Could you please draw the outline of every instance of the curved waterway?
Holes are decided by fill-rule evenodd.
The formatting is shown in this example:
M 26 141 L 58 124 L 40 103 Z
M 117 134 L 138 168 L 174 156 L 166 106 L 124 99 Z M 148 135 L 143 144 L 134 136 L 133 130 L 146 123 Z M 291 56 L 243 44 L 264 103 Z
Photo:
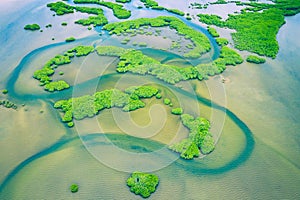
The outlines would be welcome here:
M 216 109 L 226 114 L 229 119 L 231 119 L 244 134 L 246 141 L 244 147 L 234 159 L 222 166 L 216 168 L 210 167 L 206 168 L 202 163 L 202 159 L 196 159 L 192 161 L 187 161 L 179 159 L 173 164 L 169 166 L 171 167 L 175 165 L 179 166 L 184 170 L 190 173 L 197 174 L 217 174 L 229 171 L 237 167 L 246 161 L 252 153 L 254 146 L 254 141 L 252 133 L 245 123 L 241 120 L 231 111 L 226 108 L 219 105 L 206 98 L 197 95 L 196 97 L 198 102 L 209 107 Z M 15 83 L 23 70 L 30 67 L 30 60 L 40 56 L 44 52 L 52 48 L 66 44 L 64 43 L 59 43 L 50 45 L 34 50 L 23 58 L 20 63 L 15 69 L 9 78 L 7 83 L 7 87 L 10 92 L 11 97 L 15 98 L 21 101 L 34 101 L 40 99 L 42 100 L 68 98 L 72 96 L 73 87 L 65 91 L 52 93 L 43 92 L 40 94 L 18 94 L 15 90 Z M 133 137 L 122 134 L 114 134 L 110 135 L 106 133 L 94 134 L 86 136 L 82 136 L 83 139 L 87 140 L 92 140 L 96 137 L 104 137 L 105 135 L 112 140 L 118 143 L 126 150 L 134 150 L 138 152 L 151 151 L 164 145 L 158 142 Z M 0 191 L 4 189 L 11 179 L 17 175 L 21 170 L 29 164 L 60 149 L 63 149 L 66 144 L 78 139 L 67 129 L 67 134 L 54 144 L 33 155 L 26 159 L 17 166 L 9 173 L 1 184 Z M 180 62 L 190 63 L 181 57 L 172 53 L 149 48 L 141 50 L 147 55 L 155 57 L 164 53 L 166 58 L 165 61 L 175 59 Z M 194 98 L 195 94 L 175 86 L 167 84 L 151 76 L 147 76 L 147 79 L 162 85 L 167 85 L 168 88 L 179 93 L 187 98 Z M 85 90 L 99 81 L 99 77 L 94 78 L 94 79 L 86 81 L 75 86 L 77 91 L 88 91 Z M 102 82 L 121 77 L 121 74 L 115 73 L 110 73 L 100 77 Z M 90 42 L 97 37 L 89 37 L 78 41 L 79 43 L 86 42 Z M 104 142 L 100 143 L 96 141 L 95 145 L 112 145 Z M 169 151 L 169 155 L 162 155 L 168 157 L 169 157 L 175 153 Z
M 300 15 L 286 18 L 287 23 L 281 28 L 277 38 L 280 45 L 280 51 L 276 60 L 268 60 L 264 65 L 256 65 L 245 63 L 236 67 L 230 67 L 221 75 L 231 80 L 226 84 L 227 105 L 207 95 L 204 82 L 191 81 L 191 86 L 195 86 L 197 93 L 185 89 L 184 82 L 174 85 L 169 85 L 151 76 L 144 76 L 116 73 L 114 60 L 96 56 L 96 52 L 83 59 L 74 59 L 71 64 L 58 68 L 68 77 L 67 70 L 74 66 L 80 66 L 81 61 L 87 67 L 94 62 L 101 68 L 107 68 L 103 75 L 96 73 L 92 76 L 82 75 L 83 81 L 75 83 L 70 89 L 52 93 L 45 92 L 32 77 L 32 72 L 42 67 L 44 63 L 55 55 L 78 45 L 121 45 L 116 36 L 110 36 L 97 28 L 95 30 L 101 32 L 101 36 L 95 35 L 84 37 L 68 44 L 64 42 L 47 45 L 39 40 L 34 45 L 41 47 L 27 53 L 1 85 L 9 90 L 7 98 L 19 104 L 26 103 L 25 107 L 20 106 L 18 111 L 4 110 L 3 122 L 0 141 L 3 148 L 1 160 L 6 162 L 0 165 L 3 171 L 0 186 L 0 199 L 140 199 L 140 197 L 131 193 L 126 185 L 129 173 L 115 170 L 91 155 L 85 147 L 98 148 L 103 151 L 115 146 L 125 151 L 141 154 L 154 153 L 168 144 L 154 137 L 145 139 L 124 134 L 125 131 L 114 129 L 115 124 L 110 123 L 112 109 L 105 110 L 93 118 L 76 121 L 88 129 L 83 133 L 77 133 L 76 126 L 71 129 L 61 123 L 59 111 L 54 109 L 52 103 L 57 100 L 71 98 L 76 90 L 75 96 L 91 94 L 97 90 L 112 88 L 124 75 L 128 78 L 123 81 L 124 85 L 119 85 L 122 89 L 135 84 L 138 79 L 159 87 L 166 94 L 172 93 L 180 100 L 187 113 L 203 116 L 211 120 L 214 125 L 212 110 L 224 117 L 224 128 L 219 136 L 215 151 L 207 156 L 191 160 L 177 159 L 169 165 L 153 172 L 161 178 L 156 192 L 151 195 L 150 199 L 166 199 L 171 197 L 175 199 L 296 199 L 300 198 L 299 187 L 299 115 L 299 95 L 297 88 L 299 84 L 299 55 L 297 37 L 299 30 L 295 30 L 300 22 Z M 212 49 L 208 59 L 187 60 L 173 53 L 151 48 L 141 48 L 144 54 L 155 58 L 162 63 L 183 66 L 194 65 L 216 59 L 219 55 L 219 49 L 214 40 L 205 29 L 182 17 L 176 16 L 191 27 L 204 33 L 211 41 Z M 136 9 L 136 5 L 142 2 L 134 1 L 124 6 L 132 11 L 131 19 L 143 17 L 172 16 L 176 15 L 167 12 L 148 9 Z M 148 118 L 154 101 L 146 100 L 148 106 L 131 114 L 134 120 L 141 122 L 141 116 Z M 90 131 L 91 119 L 98 120 L 99 124 L 109 131 Z M 4 49 L 8 51 L 5 56 L 13 52 L 19 54 L 16 43 L 7 43 Z M 165 151 L 158 155 L 165 160 L 172 159 L 179 155 L 171 151 Z M 68 186 L 73 183 L 78 183 L 80 188 L 78 193 L 70 194 Z M 205 82 L 214 86 L 221 85 L 220 77 L 216 76 Z M 179 119 L 169 113 L 168 120 L 171 127 L 180 123 Z M 104 8 L 105 15 L 109 17 L 110 22 L 118 20 L 112 15 L 111 9 Z M 65 19 L 71 25 L 68 16 L 55 17 L 58 24 Z M 9 118 L 19 120 L 18 127 L 10 128 L 15 125 L 15 121 L 11 122 Z M 35 37 L 37 33 L 28 34 L 25 38 Z M 56 41 L 62 41 L 67 36 L 61 35 Z M 193 112 L 194 107 L 201 107 L 200 112 Z M 117 158 L 129 163 L 134 161 L 123 158 Z M 3 32 L 11 33 L 8 26 Z M 107 152 L 107 156 L 116 156 L 111 152 Z M 47 37 L 50 42 L 52 36 L 48 33 Z M 42 122 L 46 115 L 48 122 Z M 160 160 L 150 160 L 151 164 Z M 25 18 L 30 14 L 21 14 Z M 173 130 L 168 127 L 166 133 Z M 28 126 L 23 125 L 31 120 Z M 106 61 L 111 63 L 103 66 Z M 9 57 L 4 63 L 9 63 Z M 52 12 L 47 13 L 50 17 Z M 48 19 L 44 23 L 49 23 Z

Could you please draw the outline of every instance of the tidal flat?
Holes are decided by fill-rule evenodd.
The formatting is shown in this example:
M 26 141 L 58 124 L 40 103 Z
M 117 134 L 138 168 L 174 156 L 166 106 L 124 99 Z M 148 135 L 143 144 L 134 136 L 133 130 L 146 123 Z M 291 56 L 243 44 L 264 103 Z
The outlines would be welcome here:
M 52 78 L 56 80 L 64 79 L 71 87 L 65 90 L 51 93 L 44 90 L 32 76 L 35 70 L 41 69 L 46 62 L 53 57 L 79 45 L 105 46 L 109 45 L 140 50 L 146 55 L 162 63 L 182 67 L 211 62 L 219 56 L 219 48 L 208 33 L 204 24 L 199 22 L 195 15 L 200 13 L 217 14 L 223 17 L 245 7 L 232 4 L 222 5 L 210 5 L 207 10 L 187 8 L 194 1 L 180 2 L 171 2 L 157 1 L 160 6 L 179 9 L 194 16 L 191 21 L 168 12 L 143 7 L 138 9 L 143 3 L 137 0 L 124 4 L 124 8 L 132 10 L 130 20 L 144 17 L 175 16 L 208 37 L 212 46 L 212 50 L 197 60 L 183 58 L 183 54 L 188 48 L 171 49 L 173 40 L 185 47 L 190 41 L 175 34 L 173 29 L 163 28 L 160 36 L 139 34 L 131 38 L 128 44 L 120 44 L 127 36 L 110 35 L 99 27 L 94 27 L 90 30 L 73 22 L 79 19 L 89 17 L 87 13 L 78 13 L 56 16 L 45 5 L 53 1 L 30 0 L 25 2 L 7 1 L 0 2 L 0 36 L 1 49 L 0 74 L 0 89 L 8 89 L 8 94 L 0 94 L 0 100 L 7 99 L 19 105 L 17 110 L 0 107 L 0 199 L 141 199 L 141 197 L 132 193 L 126 184 L 126 180 L 134 170 L 142 170 L 159 176 L 159 184 L 148 199 L 251 199 L 300 199 L 299 187 L 300 183 L 300 135 L 299 131 L 300 105 L 299 87 L 300 77 L 298 27 L 300 23 L 300 14 L 283 18 L 286 22 L 279 30 L 276 39 L 279 45 L 279 51 L 275 59 L 265 57 L 266 62 L 259 65 L 246 62 L 249 52 L 237 51 L 245 61 L 237 66 L 227 66 L 225 71 L 202 81 L 197 79 L 169 84 L 149 74 L 143 75 L 115 72 L 121 58 L 110 56 L 100 56 L 95 52 L 85 57 L 74 57 L 70 64 L 59 66 Z M 74 127 L 70 128 L 61 121 L 61 113 L 53 107 L 56 101 L 86 95 L 112 88 L 123 90 L 129 87 L 143 84 L 157 87 L 163 98 L 144 99 L 145 107 L 131 112 L 124 112 L 119 108 L 101 110 L 95 117 L 74 121 Z M 206 118 L 211 122 L 211 132 L 216 142 L 214 152 L 189 160 L 184 160 L 177 154 L 168 149 L 169 145 L 188 137 L 189 131 L 181 122 L 180 117 L 171 113 L 172 108 L 181 107 L 185 113 Z M 229 48 L 235 48 L 230 35 L 233 30 L 215 27 L 218 33 L 229 40 Z M 119 21 L 113 14 L 111 9 L 101 6 L 109 23 Z M 23 29 L 24 25 L 38 23 L 43 31 L 29 32 Z M 71 184 L 76 184 L 80 187 L 77 193 L 71 193 L 69 188 Z M 162 104 L 165 97 L 171 100 L 173 107 Z M 76 38 L 75 42 L 65 43 L 65 39 L 71 36 Z M 132 44 L 146 42 L 146 48 Z M 68 26 L 61 26 L 61 22 L 67 22 Z M 64 1 L 73 5 L 73 1 Z M 83 6 L 100 6 L 89 4 Z M 52 27 L 44 28 L 51 23 Z

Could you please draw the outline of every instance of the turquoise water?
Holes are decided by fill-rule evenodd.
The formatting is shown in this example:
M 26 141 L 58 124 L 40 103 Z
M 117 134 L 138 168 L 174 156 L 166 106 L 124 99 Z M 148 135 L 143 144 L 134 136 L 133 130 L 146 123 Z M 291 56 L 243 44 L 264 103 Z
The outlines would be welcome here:
M 9 90 L 9 98 L 17 102 L 27 104 L 16 111 L 1 109 L 0 145 L 2 150 L 0 154 L 0 199 L 141 199 L 130 192 L 125 182 L 130 173 L 109 166 L 98 157 L 91 155 L 89 151 L 99 151 L 109 158 L 116 159 L 116 165 L 135 163 L 126 153 L 123 157 L 110 150 L 114 146 L 126 152 L 142 154 L 153 152 L 157 159 L 148 160 L 139 166 L 165 166 L 153 172 L 160 177 L 160 183 L 156 192 L 151 195 L 150 199 L 228 199 L 299 199 L 300 171 L 299 117 L 300 113 L 298 88 L 300 79 L 298 41 L 299 30 L 294 28 L 300 24 L 300 15 L 286 18 L 287 23 L 283 26 L 278 35 L 280 50 L 277 58 L 262 65 L 245 64 L 235 67 L 229 67 L 223 75 L 231 80 L 223 86 L 226 95 L 226 103 L 217 98 L 211 99 L 207 91 L 222 86 L 219 76 L 214 77 L 206 82 L 193 81 L 190 86 L 201 90 L 196 95 L 185 86 L 179 87 L 168 85 L 150 76 L 142 76 L 128 75 L 121 83 L 123 88 L 138 83 L 155 83 L 165 94 L 180 100 L 186 111 L 193 112 L 193 107 L 200 107 L 192 114 L 200 114 L 211 119 L 224 119 L 221 134 L 213 133 L 219 137 L 216 150 L 208 156 L 191 161 L 177 159 L 177 155 L 169 151 L 156 152 L 166 146 L 166 140 L 159 134 L 167 134 L 179 120 L 167 114 L 169 127 L 150 140 L 130 136 L 118 129 L 114 132 L 115 123 L 110 121 L 115 111 L 105 111 L 96 118 L 83 120 L 81 128 L 89 127 L 91 131 L 80 132 L 75 128 L 70 129 L 59 122 L 59 113 L 52 107 L 53 101 L 75 95 L 91 94 L 96 88 L 100 90 L 114 86 L 123 76 L 114 72 L 114 62 L 91 56 L 84 60 L 74 60 L 74 67 L 81 69 L 80 62 L 86 63 L 85 70 L 89 70 L 88 63 L 98 63 L 99 71 L 89 80 L 83 81 L 71 89 L 58 93 L 48 93 L 35 86 L 37 82 L 31 79 L 31 74 L 51 57 L 68 49 L 73 45 L 101 43 L 99 35 L 93 34 L 88 36 L 83 33 L 84 37 L 75 44 L 67 44 L 57 41 L 49 46 L 37 41 L 36 48 L 31 51 L 9 43 L 4 43 L 10 52 L 20 48 L 15 55 L 15 59 L 3 54 L 8 59 L 2 60 L 2 64 L 12 63 L 8 70 L 1 66 L 0 71 L 8 75 L 1 77 L 0 86 Z M 188 64 L 180 56 L 149 48 L 142 51 L 164 62 L 173 62 L 184 66 Z M 72 195 L 68 190 L 69 185 L 74 182 L 80 185 L 80 191 Z M 97 130 L 98 126 L 93 120 L 103 126 L 105 122 L 109 131 L 105 135 Z M 105 74 L 99 80 L 97 74 L 102 72 L 105 67 Z M 138 124 L 142 121 L 133 113 L 133 118 Z M 149 114 L 152 107 L 145 107 L 144 111 Z M 107 38 L 106 43 L 114 42 L 113 38 Z M 166 160 L 176 160 L 166 165 Z M 83 80 L 90 75 L 81 75 Z M 33 6 L 29 2 L 28 9 Z M 19 64 L 15 61 L 20 57 Z M 16 18 L 16 24 L 21 22 Z M 106 67 L 105 62 L 111 62 Z M 39 110 L 45 111 L 42 115 Z

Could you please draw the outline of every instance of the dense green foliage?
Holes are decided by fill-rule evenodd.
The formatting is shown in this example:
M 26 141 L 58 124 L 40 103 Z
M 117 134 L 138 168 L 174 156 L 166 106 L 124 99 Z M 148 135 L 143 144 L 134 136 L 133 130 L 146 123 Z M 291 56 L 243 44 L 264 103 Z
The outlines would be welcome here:
M 84 25 L 85 26 L 91 25 L 91 24 L 95 26 L 100 26 L 104 25 L 108 23 L 107 19 L 104 15 L 103 11 L 101 8 L 83 7 L 73 6 L 66 4 L 62 2 L 57 2 L 53 3 L 50 3 L 46 5 L 51 8 L 49 9 L 52 10 L 58 15 L 62 15 L 70 13 L 73 13 L 74 11 L 75 10 L 79 12 L 97 15 L 98 16 L 91 16 L 86 19 L 81 19 L 76 21 L 75 23 Z M 65 26 L 68 24 L 66 23 L 62 23 L 63 26 Z
M 107 24 L 108 22 L 106 18 L 99 15 L 97 16 L 90 16 L 86 19 L 81 19 L 74 22 L 77 24 L 81 24 L 85 26 L 93 25 L 94 26 L 101 26 Z
M 254 63 L 258 64 L 265 63 L 266 60 L 264 58 L 258 57 L 254 55 L 249 55 L 246 60 L 247 62 Z
M 2 94 L 7 94 L 8 92 L 8 90 L 7 89 L 3 89 L 2 92 Z
M 122 108 L 122 110 L 127 112 L 142 108 L 146 105 L 141 99 L 144 98 L 150 98 L 154 96 L 158 93 L 157 89 L 150 86 L 139 86 L 137 87 L 132 87 L 128 88 L 123 92 L 117 89 L 106 90 L 98 92 L 92 95 L 87 95 L 75 98 L 64 100 L 57 101 L 54 105 L 55 108 L 60 109 L 65 113 L 61 120 L 64 122 L 70 122 L 74 119 L 79 120 L 96 115 L 103 109 L 109 109 L 115 107 Z
M 76 47 L 71 49 L 66 52 L 69 53 L 76 53 L 74 54 L 78 57 L 82 56 L 86 56 L 94 51 L 94 47 L 92 46 L 78 46 Z
M 52 82 L 51 76 L 55 73 L 55 70 L 58 66 L 66 64 L 71 63 L 71 59 L 75 56 L 79 57 L 80 56 L 85 56 L 94 51 L 94 48 L 91 46 L 78 46 L 76 47 L 71 49 L 65 52 L 64 55 L 57 55 L 53 58 L 48 61 L 43 67 L 44 68 L 35 71 L 33 77 L 38 80 L 40 81 L 40 85 L 43 86 L 45 90 L 52 92 L 57 90 L 61 90 L 66 89 L 70 87 L 65 81 L 60 81 Z
M 171 104 L 171 100 L 169 98 L 165 98 L 164 101 L 165 106 L 166 105 L 170 105 Z
M 64 2 L 57 1 L 59 2 L 51 3 L 47 4 L 47 8 L 48 7 L 58 15 L 62 15 L 70 13 L 74 13 L 74 7 L 64 3 Z
M 184 126 L 185 126 L 189 129 L 190 133 L 188 138 L 184 139 L 178 143 L 171 145 L 169 148 L 174 151 L 180 153 L 180 156 L 185 159 L 193 159 L 194 157 L 198 157 L 200 153 L 199 148 L 203 154 L 207 154 L 213 151 L 215 147 L 214 145 L 214 141 L 209 131 L 210 127 L 210 123 L 207 119 L 198 117 L 199 118 L 194 118 L 194 117 L 188 114 L 184 114 L 182 115 L 181 116 L 181 120 Z
M 67 22 L 62 22 L 61 25 L 63 26 L 67 26 Z
M 85 26 L 92 25 L 97 26 L 101 26 L 107 24 L 108 22 L 107 18 L 105 17 L 102 9 L 100 8 L 81 7 L 80 7 L 73 7 L 78 11 L 83 13 L 94 14 L 98 16 L 90 16 L 86 19 L 82 19 L 75 21 L 75 23 L 84 25 Z
M 183 109 L 181 108 L 176 108 L 172 109 L 171 113 L 175 115 L 181 115 L 183 113 Z
M 209 4 L 226 4 L 228 3 L 224 0 L 218 0 L 216 1 Z
M 239 54 L 233 50 L 228 47 L 222 47 L 220 57 L 213 62 L 209 64 L 201 64 L 195 67 L 193 66 L 183 68 L 177 66 L 162 64 L 158 61 L 152 58 L 145 55 L 140 51 L 132 49 L 124 49 L 119 47 L 107 46 L 100 46 L 96 48 L 99 55 L 119 56 L 120 60 L 117 66 L 117 72 L 123 73 L 128 72 L 144 75 L 148 74 L 156 77 L 168 83 L 173 84 L 185 80 L 193 79 L 197 79 L 201 80 L 210 76 L 223 72 L 226 68 L 226 66 L 239 64 L 243 62 L 243 60 Z
M 115 16 L 120 19 L 126 19 L 130 17 L 131 16 L 131 12 L 130 10 L 126 10 L 123 6 L 123 5 L 118 4 L 110 2 L 106 2 L 97 0 L 74 0 L 74 3 L 82 3 L 80 4 L 89 3 L 98 4 L 106 7 L 112 9 L 114 16 Z
M 73 184 L 70 186 L 70 190 L 73 194 L 74 193 L 78 192 L 79 188 L 77 184 Z
M 17 108 L 17 104 L 14 103 L 8 100 L 0 100 L 0 106 L 2 106 L 6 108 L 11 108 L 16 110 Z
M 159 4 L 155 1 L 153 0 L 139 0 L 144 3 L 145 7 L 149 8 L 150 6 L 150 8 L 155 7 L 159 6 L 157 5 Z
M 76 40 L 74 37 L 68 37 L 70 38 L 66 38 L 65 41 L 68 42 L 72 42 Z
M 197 75 L 199 80 L 206 79 L 209 77 L 207 76 L 212 76 L 216 74 L 222 73 L 226 68 L 226 66 L 230 65 L 234 66 L 243 62 L 243 58 L 235 51 L 226 46 L 223 46 L 221 49 L 220 55 L 221 56 L 211 63 L 205 64 L 200 64 L 196 66 L 198 73 Z
M 167 11 L 181 16 L 184 16 L 186 14 L 184 12 L 177 9 L 166 9 Z
M 132 1 L 130 0 L 116 0 L 116 2 L 121 3 L 128 3 Z
M 51 82 L 45 85 L 44 89 L 45 87 L 45 91 L 46 90 L 50 92 L 59 91 L 66 89 L 70 87 L 69 84 L 62 80 L 58 81 Z
M 127 180 L 127 184 L 130 188 L 130 191 L 136 194 L 136 195 L 140 195 L 145 198 L 149 197 L 151 194 L 151 193 L 155 192 L 157 186 L 159 182 L 159 179 L 157 175 L 140 172 L 133 172 L 129 178 Z
M 240 2 L 239 5 L 246 5 L 251 6 L 252 9 L 248 9 L 248 10 L 253 11 L 258 11 L 266 9 L 275 8 L 281 10 L 284 15 L 286 16 L 290 16 L 298 14 L 300 11 L 300 1 L 298 0 L 272 0 L 273 4 L 253 2 Z
M 160 6 L 159 6 L 157 2 L 153 0 L 139 0 L 144 3 L 145 7 L 154 9 L 155 10 L 165 10 L 171 13 L 178 14 L 176 15 L 184 16 L 185 13 L 177 9 L 170 9 Z
M 216 41 L 218 45 L 222 47 L 223 46 L 225 46 L 229 43 L 227 39 L 225 38 L 216 38 Z
M 142 26 L 161 27 L 168 26 L 171 28 L 176 30 L 178 34 L 183 35 L 188 39 L 189 39 L 195 44 L 195 48 L 183 55 L 189 58 L 197 58 L 211 49 L 210 43 L 207 37 L 203 34 L 193 29 L 188 26 L 183 22 L 177 18 L 173 17 L 161 16 L 156 18 L 141 18 L 133 20 L 130 20 L 122 22 L 117 22 L 108 24 L 103 27 L 104 30 L 108 30 L 110 34 L 117 34 L 124 33 L 128 30 L 133 29 L 137 29 Z
M 40 28 L 41 27 L 37 24 L 29 24 L 25 25 L 24 29 L 27 30 L 36 31 L 34 30 L 39 30 Z
M 209 26 L 208 25 L 207 29 L 210 34 L 214 37 L 219 37 L 219 33 L 213 28 Z
M 262 12 L 244 12 L 241 14 L 234 15 L 230 15 L 226 21 L 221 20 L 221 17 L 215 15 L 199 14 L 200 20 L 202 22 L 210 25 L 211 24 L 222 27 L 226 27 L 237 30 L 236 32 L 231 34 L 236 48 L 240 50 L 245 50 L 270 57 L 275 58 L 278 52 L 279 47 L 276 39 L 276 35 L 279 29 L 284 23 L 284 17 L 282 11 L 278 9 L 269 9 Z

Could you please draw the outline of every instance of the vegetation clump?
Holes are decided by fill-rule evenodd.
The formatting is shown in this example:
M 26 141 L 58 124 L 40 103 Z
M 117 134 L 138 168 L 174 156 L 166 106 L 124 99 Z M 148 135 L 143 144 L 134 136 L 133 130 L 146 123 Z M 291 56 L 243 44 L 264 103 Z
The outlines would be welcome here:
M 228 3 L 224 0 L 218 0 L 216 1 L 209 4 L 226 4 Z
M 175 115 L 181 115 L 183 113 L 183 109 L 181 108 L 176 108 L 172 109 L 171 113 Z
M 190 39 L 195 46 L 196 47 L 188 52 L 189 53 L 184 54 L 185 57 L 190 58 L 197 58 L 206 52 L 210 51 L 211 47 L 210 43 L 207 37 L 203 34 L 193 29 L 188 26 L 183 22 L 175 17 L 165 16 L 161 16 L 156 18 L 142 18 L 120 22 L 111 23 L 104 26 L 103 29 L 108 30 L 110 34 L 115 34 L 120 35 L 118 34 L 124 33 L 128 30 L 133 29 L 137 29 L 143 26 L 159 27 L 163 27 L 168 26 L 171 28 L 176 30 L 178 34 L 185 36 L 185 38 Z
M 78 192 L 79 188 L 77 184 L 73 184 L 70 186 L 70 190 L 73 194 L 74 193 Z
M 266 60 L 263 58 L 253 55 L 249 55 L 246 60 L 246 61 L 251 63 L 260 64 L 265 63 Z
M 97 26 L 101 26 L 107 24 L 108 22 L 107 18 L 104 15 L 103 9 L 99 8 L 81 7 L 73 7 L 78 11 L 84 13 L 93 14 L 97 16 L 90 16 L 86 19 L 81 19 L 74 22 L 77 24 L 81 24 L 85 26 L 92 25 Z
M 76 53 L 74 54 L 78 57 L 82 56 L 86 56 L 94 51 L 94 47 L 92 46 L 85 46 L 79 45 L 81 46 L 78 46 L 67 51 L 69 53 Z
M 150 193 L 154 193 L 159 182 L 159 179 L 157 175 L 140 172 L 133 172 L 129 178 L 127 180 L 127 184 L 130 188 L 130 191 L 136 194 L 136 195 L 140 195 L 145 198 L 149 197 L 152 194 Z
M 281 0 L 272 0 L 273 3 L 269 3 L 251 2 L 236 2 L 237 5 L 243 5 L 252 6 L 245 9 L 252 11 L 259 11 L 272 8 L 275 8 L 280 10 L 284 16 L 290 16 L 298 14 L 300 11 L 300 1 Z
M 45 85 L 44 89 L 45 87 L 45 91 L 46 90 L 50 92 L 59 91 L 66 89 L 70 87 L 68 83 L 67 83 L 63 80 L 59 80 L 61 81 L 57 81 L 51 82 Z
M 166 105 L 170 105 L 171 104 L 171 100 L 169 98 L 165 98 L 164 101 L 165 106 Z
M 199 14 L 200 21 L 209 25 L 215 25 L 221 27 L 227 27 L 231 29 L 235 29 L 237 31 L 231 34 L 234 42 L 235 47 L 240 50 L 246 50 L 260 55 L 264 55 L 273 58 L 275 58 L 278 52 L 279 47 L 276 39 L 276 35 L 279 29 L 284 23 L 284 18 L 283 14 L 281 10 L 272 8 L 272 9 L 265 10 L 262 12 L 242 12 L 241 14 L 233 15 L 229 15 L 228 19 L 224 21 L 218 15 Z
M 177 66 L 162 64 L 158 61 L 152 58 L 145 55 L 140 51 L 132 49 L 124 49 L 119 47 L 107 46 L 100 46 L 96 48 L 99 55 L 105 55 L 116 56 L 121 59 L 117 65 L 117 72 L 121 73 L 130 72 L 143 75 L 149 74 L 150 75 L 155 76 L 159 79 L 171 84 L 174 84 L 184 80 L 195 79 L 202 80 L 210 76 L 223 72 L 226 68 L 226 66 L 239 64 L 243 62 L 243 60 L 239 54 L 235 51 L 226 46 L 222 47 L 220 57 L 211 63 L 207 64 L 200 64 L 195 67 L 193 66 L 183 68 Z
M 185 159 L 194 159 L 192 158 L 197 157 L 200 155 L 200 151 L 204 154 L 208 154 L 213 151 L 215 147 L 214 143 L 214 139 L 209 131 L 210 127 L 210 123 L 207 119 L 198 117 L 199 118 L 194 118 L 194 117 L 188 114 L 185 114 L 181 115 L 181 120 L 184 126 L 186 126 L 189 130 L 189 137 L 180 141 L 180 142 L 174 144 L 169 147 L 172 150 L 181 154 L 179 156 Z
M 215 30 L 217 29 L 215 29 L 210 26 L 208 26 L 207 29 L 210 34 L 214 37 L 219 37 L 219 33 Z
M 68 123 L 74 119 L 79 120 L 96 115 L 103 109 L 109 109 L 115 107 L 122 108 L 122 110 L 126 112 L 135 110 L 144 107 L 145 103 L 140 99 L 146 98 L 150 98 L 157 95 L 158 91 L 156 88 L 149 86 L 137 86 L 128 88 L 123 92 L 117 89 L 113 89 L 101 91 L 96 93 L 92 95 L 87 95 L 75 98 L 64 100 L 57 101 L 54 105 L 55 108 L 60 109 L 64 112 L 64 116 L 62 117 L 62 121 Z
M 177 9 L 170 9 L 160 6 L 159 6 L 157 2 L 153 0 L 141 0 L 139 1 L 143 2 L 146 8 L 150 8 L 156 10 L 165 10 L 169 12 L 180 16 L 184 16 L 185 14 L 185 13 Z
M 65 52 L 64 55 L 57 55 L 53 58 L 48 61 L 43 67 L 42 69 L 39 69 L 34 72 L 33 77 L 38 80 L 40 81 L 40 85 L 43 86 L 45 90 L 50 92 L 63 90 L 69 88 L 69 84 L 62 80 L 60 81 L 52 82 L 51 76 L 55 73 L 55 69 L 59 66 L 71 63 L 71 59 L 75 56 L 79 57 L 81 56 L 85 56 L 89 54 L 95 50 L 92 46 L 77 46 Z M 63 76 L 63 72 L 59 74 Z
M 17 109 L 17 104 L 14 103 L 8 100 L 0 100 L 0 106 L 2 106 L 6 108 L 11 108 L 15 110 Z
M 126 19 L 130 17 L 131 16 L 131 12 L 130 10 L 126 10 L 123 6 L 123 5 L 118 4 L 110 2 L 106 2 L 97 0 L 74 0 L 74 3 L 80 4 L 87 3 L 91 3 L 101 5 L 106 7 L 112 9 L 114 16 L 115 16 L 120 19 Z
M 68 42 L 72 42 L 76 40 L 74 37 L 68 37 L 70 38 L 66 38 L 65 41 Z
M 41 29 L 39 28 L 41 27 L 37 24 L 28 24 L 24 26 L 25 31 L 26 30 L 30 30 L 33 31 Z
M 2 94 L 7 94 L 8 92 L 8 90 L 7 89 L 3 89 L 2 92 Z
M 74 7 L 64 3 L 65 2 L 57 1 L 59 2 L 51 3 L 47 4 L 47 8 L 48 7 L 58 15 L 62 15 L 70 13 L 74 13 Z
M 228 40 L 225 38 L 216 38 L 216 41 L 218 45 L 222 47 L 223 46 L 229 45 L 227 44 L 229 43 Z
M 128 3 L 132 1 L 130 0 L 116 0 L 116 2 L 121 3 Z
M 104 25 L 108 23 L 107 19 L 104 15 L 103 10 L 100 8 L 83 7 L 73 6 L 69 5 L 59 1 L 60 2 L 50 3 L 46 5 L 51 8 L 49 9 L 53 11 L 58 15 L 62 15 L 72 13 L 74 13 L 74 9 L 75 10 L 79 12 L 97 15 L 98 16 L 91 16 L 86 19 L 82 19 L 75 21 L 76 24 L 80 24 L 86 26 L 91 25 L 91 24 L 95 26 L 100 26 Z M 63 21 L 62 26 L 66 26 L 67 24 L 68 23 L 64 22 Z
M 167 11 L 178 15 L 180 16 L 184 16 L 186 14 L 184 12 L 177 9 L 166 9 Z

